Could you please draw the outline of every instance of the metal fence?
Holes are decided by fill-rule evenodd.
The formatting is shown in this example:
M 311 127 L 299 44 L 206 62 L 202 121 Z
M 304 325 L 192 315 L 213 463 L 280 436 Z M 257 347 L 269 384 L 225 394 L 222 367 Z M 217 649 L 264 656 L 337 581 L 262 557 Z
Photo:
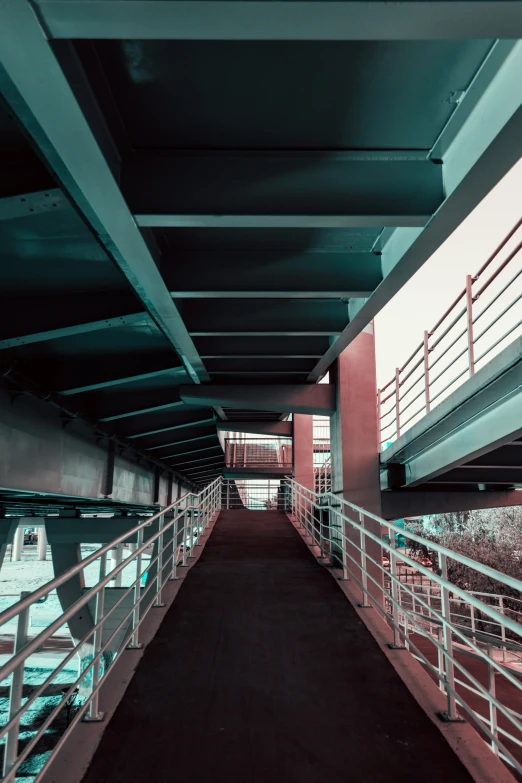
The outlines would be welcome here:
M 516 670 L 516 661 L 506 659 L 522 655 L 522 629 L 520 611 L 511 603 L 509 610 L 499 602 L 503 597 L 468 592 L 448 580 L 448 564 L 454 561 L 489 577 L 522 597 L 522 581 L 504 574 L 395 525 L 331 493 L 319 495 L 287 479 L 293 517 L 330 564 L 339 569 L 339 578 L 351 580 L 360 592 L 362 606 L 373 607 L 393 629 L 393 647 L 408 649 L 428 670 L 446 696 L 447 710 L 441 717 L 447 720 L 458 720 L 460 711 L 474 724 L 495 754 L 522 774 L 522 715 L 507 703 L 522 704 L 522 674 Z M 437 553 L 439 568 L 435 571 L 396 546 L 396 536 L 403 536 Z M 422 579 L 413 585 L 400 579 L 401 566 L 414 570 Z M 382 537 L 383 530 L 389 531 L 389 541 Z M 477 698 L 484 707 L 477 710 Z M 480 675 L 471 673 L 479 667 Z
M 432 328 L 424 332 L 424 338 L 404 364 L 396 369 L 395 374 L 378 392 L 378 399 L 381 446 L 391 442 L 412 426 L 469 378 L 498 352 L 522 332 L 522 320 L 516 306 L 522 298 L 522 218 L 501 242 L 475 275 L 467 275 L 465 287 Z
M 259 511 L 272 510 L 287 510 L 287 501 L 285 493 L 285 486 L 279 479 L 267 479 L 263 480 L 255 479 L 231 479 L 222 481 L 222 508 L 229 510 L 255 510 Z
M 217 479 L 198 494 L 187 494 L 84 559 L 72 568 L 31 593 L 23 593 L 20 600 L 0 614 L 0 629 L 11 621 L 16 623 L 13 654 L 0 669 L 0 683 L 9 689 L 8 721 L 0 730 L 0 739 L 4 738 L 3 783 L 11 782 L 24 773 L 23 764 L 43 755 L 45 761 L 33 775 L 39 780 L 74 727 L 82 718 L 93 721 L 101 719 L 98 706 L 100 686 L 125 649 L 139 647 L 140 626 L 151 608 L 162 606 L 162 591 L 167 581 L 177 578 L 177 567 L 193 557 L 195 546 L 221 504 L 221 479 Z M 74 640 L 74 644 L 58 665 L 44 675 L 42 682 L 35 686 L 33 681 L 25 676 L 27 660 L 40 650 L 44 644 L 80 610 L 93 606 L 93 626 L 84 638 Z M 28 624 L 31 607 L 67 582 L 81 577 L 87 567 L 94 563 L 99 563 L 99 579 L 95 586 L 86 590 L 78 600 L 32 639 L 28 639 Z M 24 717 L 29 716 L 29 726 L 34 722 L 35 703 L 49 692 L 50 687 L 55 697 L 52 708 L 44 710 L 44 718 L 28 740 Z M 114 548 L 128 541 L 135 542 L 136 549 L 123 561 L 107 572 L 107 554 Z M 62 672 L 80 655 L 80 675 L 68 679 L 65 688 L 56 687 Z M 124 569 L 135 569 L 130 585 L 115 591 L 107 585 L 117 581 Z M 74 715 L 64 730 L 56 730 L 57 721 L 66 712 L 69 718 L 74 701 Z M 154 555 L 144 569 L 142 557 L 152 544 Z M 144 540 L 146 528 L 157 523 L 158 530 Z M 106 609 L 111 590 L 118 596 Z M 154 576 L 143 583 L 147 573 Z
M 292 468 L 292 443 L 290 439 L 269 438 L 265 439 L 225 439 L 225 463 L 227 467 L 276 468 Z
M 331 480 L 331 448 L 330 417 L 314 415 L 313 420 L 313 440 L 314 462 L 315 486 L 315 491 L 319 494 L 330 491 L 332 487 Z

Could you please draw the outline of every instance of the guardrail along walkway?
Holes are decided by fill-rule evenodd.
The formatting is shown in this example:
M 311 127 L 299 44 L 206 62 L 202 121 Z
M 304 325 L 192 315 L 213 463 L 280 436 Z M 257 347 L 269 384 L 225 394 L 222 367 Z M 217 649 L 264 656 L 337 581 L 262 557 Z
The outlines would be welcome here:
M 198 563 L 191 570 L 157 634 L 149 646 L 124 697 L 103 736 L 83 783 L 138 783 L 150 779 L 162 783 L 179 780 L 189 783 L 226 779 L 227 783 L 325 783 L 363 783 L 396 780 L 428 783 L 472 781 L 443 738 L 406 689 L 330 575 L 316 561 L 283 512 L 226 511 L 222 513 Z

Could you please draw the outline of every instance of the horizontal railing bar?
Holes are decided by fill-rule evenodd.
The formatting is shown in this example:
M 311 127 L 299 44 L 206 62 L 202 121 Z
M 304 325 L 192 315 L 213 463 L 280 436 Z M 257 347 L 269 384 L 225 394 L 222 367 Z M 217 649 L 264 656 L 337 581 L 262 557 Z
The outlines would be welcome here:
M 520 251 L 522 248 L 522 241 L 517 244 L 517 246 L 509 254 L 478 291 L 475 291 L 474 298 L 479 298 L 482 294 L 492 283 Z
M 0 681 L 8 677 L 21 661 L 37 650 L 59 628 L 64 624 L 93 597 L 121 572 L 125 568 L 147 549 L 171 527 L 188 511 L 198 509 L 201 504 L 188 506 L 150 538 L 128 558 L 119 564 L 94 586 L 85 592 L 82 597 L 73 604 L 45 629 L 30 641 L 27 645 L 0 668 Z M 92 562 L 112 548 L 115 542 L 121 543 L 134 532 L 130 530 L 128 533 L 115 539 L 112 543 L 100 549 L 89 558 L 85 558 L 82 563 Z M 64 574 L 71 576 L 79 571 L 75 565 Z M 176 504 L 173 504 L 157 516 L 167 513 Z M 0 621 L 11 610 L 9 609 L 0 614 Z M 146 522 L 134 530 L 140 529 L 146 526 Z M 201 495 L 206 490 L 202 490 L 197 496 Z M 4 624 L 7 620 L 0 623 Z
M 473 320 L 474 326 L 478 321 L 498 300 L 515 281 L 519 278 L 522 273 L 522 269 L 520 269 L 493 298 L 476 316 Z
M 430 382 L 430 386 L 433 386 L 447 371 L 449 369 L 460 359 L 466 354 L 467 350 L 467 346 L 461 350 L 456 356 L 451 359 L 450 363 L 445 366 Z
M 462 329 L 459 333 L 455 339 L 431 362 L 429 369 L 432 370 L 441 360 L 467 333 L 467 329 Z M 431 353 L 435 348 L 430 348 Z
M 515 234 L 522 225 L 522 218 L 517 221 L 517 222 L 491 254 L 478 271 L 476 275 L 477 278 L 480 277 L 485 270 L 492 262 L 498 254 L 505 246 L 508 242 Z
M 417 416 L 424 411 L 425 411 L 425 406 L 424 404 L 419 408 L 418 408 L 416 412 L 409 417 L 406 421 L 402 422 L 401 423 L 403 427 L 404 427 Z
M 485 334 L 504 317 L 509 310 L 522 299 L 522 294 L 521 294 L 513 300 L 498 316 L 496 320 L 492 322 L 481 331 L 474 339 L 475 344 L 481 337 Z
M 434 395 L 433 395 L 431 399 L 432 403 L 448 389 L 458 380 L 464 375 L 468 373 L 470 369 L 465 368 L 449 383 L 438 392 Z
M 455 552 L 440 544 L 428 540 L 408 530 L 405 535 L 405 529 L 399 527 L 392 522 L 383 519 L 369 511 L 329 492 L 324 496 L 359 513 L 377 522 L 381 525 L 402 535 L 406 538 L 424 544 L 428 544 L 430 548 L 487 576 L 522 593 L 522 581 L 510 576 L 461 554 Z M 433 574 L 418 563 L 394 549 L 394 554 L 405 562 L 424 572 L 428 576 L 441 585 L 446 583 L 437 575 Z M 348 521 L 384 547 L 388 552 L 392 551 L 392 547 L 377 537 L 350 518 L 346 517 Z M 452 590 L 458 595 L 462 595 L 466 601 L 470 595 L 456 586 L 452 586 Z M 482 602 L 477 601 L 471 596 L 472 602 L 477 608 L 482 609 L 487 605 Z M 503 616 L 495 611 L 495 618 L 501 620 Z M 522 636 L 522 628 L 518 628 L 515 632 Z M 307 491 L 317 498 L 317 494 L 311 490 Z M 300 489 L 305 488 L 295 482 Z
M 415 356 L 419 350 L 423 350 L 424 344 L 422 343 L 416 348 L 415 348 L 413 352 L 404 364 L 399 368 L 399 372 L 403 372 L 406 367 Z M 388 383 L 393 383 L 395 379 L 393 379 Z M 387 387 L 382 387 L 385 388 Z
M 433 335 L 443 322 L 446 318 L 452 311 L 462 298 L 466 296 L 466 290 L 464 289 L 456 298 L 453 302 L 447 309 L 434 326 L 429 332 L 430 335 Z M 444 337 L 447 332 L 461 316 L 459 314 L 454 321 L 450 325 L 438 340 L 437 343 Z
M 402 420 L 402 416 L 408 408 L 412 405 L 421 397 L 425 396 L 425 390 L 424 387 L 421 391 L 416 394 L 416 396 L 411 399 L 405 406 L 401 408 L 401 425 L 404 426 L 408 422 Z M 425 406 L 422 407 L 425 408 Z
M 116 546 L 146 527 L 170 511 L 176 506 L 190 496 L 199 497 L 210 488 L 205 488 L 198 493 L 188 493 L 141 523 L 113 540 L 77 564 L 34 591 L 28 596 L 7 609 L 0 613 L 0 627 L 42 597 L 46 596 L 66 582 L 70 578 L 83 570 L 102 555 L 107 553 Z M 193 505 L 191 509 L 195 510 L 199 506 Z M 218 476 L 210 486 L 219 480 Z M 173 521 L 169 519 L 169 528 Z M 131 559 L 136 559 L 134 553 Z
M 520 326 L 522 325 L 522 319 L 509 330 L 493 344 L 475 359 L 475 363 L 477 363 L 487 355 L 492 350 L 498 345 L 502 342 L 514 331 Z
M 422 365 L 424 361 L 424 357 L 422 356 L 418 361 L 409 371 L 400 382 L 399 386 L 401 386 L 408 380 L 418 367 Z

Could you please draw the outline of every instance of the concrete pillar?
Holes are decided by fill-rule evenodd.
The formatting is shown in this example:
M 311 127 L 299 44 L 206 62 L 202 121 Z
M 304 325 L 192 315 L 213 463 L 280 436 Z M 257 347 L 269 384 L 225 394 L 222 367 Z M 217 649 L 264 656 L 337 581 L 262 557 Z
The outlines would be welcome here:
M 12 544 L 18 525 L 18 519 L 16 518 L 4 519 L 6 518 L 0 518 L 0 572 L 2 567 L 7 550 L 8 545 Z
M 331 446 L 334 493 L 376 515 L 381 516 L 381 499 L 379 473 L 378 423 L 377 417 L 375 347 L 373 325 L 369 325 L 342 353 L 330 370 L 330 382 L 336 383 L 336 411 L 331 420 Z M 378 562 L 382 563 L 382 549 L 380 545 L 367 539 L 367 554 Z M 364 516 L 364 526 L 380 538 L 382 534 L 381 524 Z M 379 585 L 383 582 L 382 570 L 368 562 L 368 570 Z M 382 602 L 382 593 L 369 579 L 368 588 L 370 593 Z M 359 534 L 348 525 L 347 530 L 351 539 L 359 545 Z M 348 548 L 356 563 L 360 563 L 360 555 L 353 546 Z M 353 569 L 355 577 L 360 578 L 360 570 L 351 560 L 347 565 Z
M 123 545 L 121 544 L 111 550 L 111 563 L 110 570 L 118 566 L 122 562 L 123 558 Z M 120 571 L 108 586 L 118 587 L 122 587 L 122 571 Z
M 293 471 L 293 476 L 296 482 L 310 490 L 315 491 L 315 483 L 313 459 L 313 415 L 293 414 L 293 449 L 292 453 Z
M 20 561 L 23 549 L 24 533 L 24 528 L 19 526 L 16 530 L 12 547 L 12 552 L 11 561 Z
M 313 461 L 313 415 L 293 414 L 293 447 L 292 451 L 293 477 L 296 482 L 311 492 L 315 492 L 315 481 Z M 318 516 L 310 500 L 301 497 L 298 502 L 300 513 L 304 515 L 307 526 L 318 526 Z
M 39 527 L 37 533 L 38 538 L 37 542 L 38 546 L 38 558 L 41 562 L 46 560 L 47 546 L 47 540 L 46 531 L 44 527 Z

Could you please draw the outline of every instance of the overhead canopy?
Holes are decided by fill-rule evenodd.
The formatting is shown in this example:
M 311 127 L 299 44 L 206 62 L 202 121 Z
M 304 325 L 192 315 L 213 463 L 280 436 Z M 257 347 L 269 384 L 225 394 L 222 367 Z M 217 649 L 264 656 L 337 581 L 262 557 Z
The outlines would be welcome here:
M 522 126 L 521 44 L 489 38 L 522 34 L 520 3 L 444 3 L 142 2 L 78 0 L 41 0 L 35 4 L 6 0 L 0 7 L 0 89 L 6 105 L 0 108 L 0 284 L 4 294 L 0 320 L 0 363 L 63 398 L 188 476 L 205 482 L 225 466 L 215 421 L 280 421 L 292 405 L 260 412 L 258 403 L 195 388 L 302 386 L 322 379 L 331 363 L 518 159 Z M 195 391 L 179 394 L 189 384 Z

